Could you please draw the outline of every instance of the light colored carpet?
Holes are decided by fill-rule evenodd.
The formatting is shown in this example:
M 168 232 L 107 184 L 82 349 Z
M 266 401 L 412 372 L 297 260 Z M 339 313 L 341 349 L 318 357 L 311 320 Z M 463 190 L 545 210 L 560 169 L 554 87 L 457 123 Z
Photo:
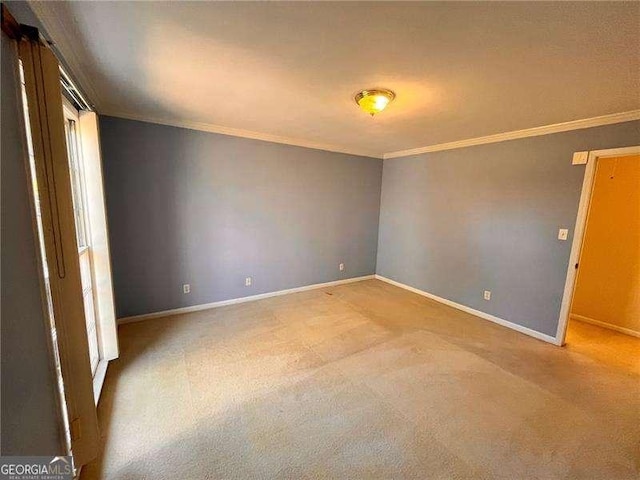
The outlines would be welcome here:
M 626 350 L 636 361 L 607 361 L 606 352 L 597 354 L 598 327 L 582 326 L 584 332 L 570 335 L 568 348 L 555 347 L 376 280 L 372 280 L 200 312 L 120 326 L 121 358 L 110 365 L 99 409 L 103 440 L 102 458 L 83 469 L 82 479 L 350 479 L 637 479 L 640 468 L 640 378 L 638 364 L 640 341 L 623 338 Z M 591 338 L 591 345 L 574 346 L 581 336 Z M 606 332 L 609 349 L 618 334 Z

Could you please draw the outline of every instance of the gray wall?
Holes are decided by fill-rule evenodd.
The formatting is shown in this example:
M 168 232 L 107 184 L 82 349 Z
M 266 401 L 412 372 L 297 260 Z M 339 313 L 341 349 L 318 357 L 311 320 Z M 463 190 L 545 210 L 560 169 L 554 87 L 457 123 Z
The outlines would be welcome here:
M 56 386 L 47 339 L 47 321 L 43 315 L 37 258 L 37 244 L 33 229 L 28 187 L 29 183 L 25 167 L 24 136 L 20 120 L 22 113 L 18 99 L 15 44 L 2 33 L 1 78 L 1 204 L 1 314 L 0 319 L 1 341 L 1 439 L 0 450 L 3 455 L 58 455 L 64 453 L 59 428 L 56 398 Z
M 585 166 L 571 166 L 572 152 L 635 145 L 640 144 L 640 121 L 627 123 L 388 160 L 384 160 L 377 267 L 378 274 L 555 337 L 572 239 L 557 241 L 558 228 L 566 227 L 573 234 Z M 492 301 L 483 301 L 483 290 L 492 290 Z
M 100 123 L 117 317 L 141 314 L 241 297 L 375 273 L 382 166 L 382 160 L 329 152 L 103 116 Z M 183 295 L 181 286 L 186 283 L 191 284 L 191 294 Z M 244 287 L 244 278 L 253 276 L 253 286 Z M 337 270 L 341 261 L 347 266 L 344 272 Z

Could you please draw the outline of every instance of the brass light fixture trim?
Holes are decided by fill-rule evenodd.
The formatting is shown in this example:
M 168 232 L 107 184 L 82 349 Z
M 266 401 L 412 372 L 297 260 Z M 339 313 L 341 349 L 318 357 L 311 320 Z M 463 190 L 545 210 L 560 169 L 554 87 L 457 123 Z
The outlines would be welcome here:
M 377 88 L 363 90 L 357 93 L 354 98 L 355 101 L 361 108 L 372 116 L 384 110 L 387 106 L 396 96 L 394 92 L 388 89 Z

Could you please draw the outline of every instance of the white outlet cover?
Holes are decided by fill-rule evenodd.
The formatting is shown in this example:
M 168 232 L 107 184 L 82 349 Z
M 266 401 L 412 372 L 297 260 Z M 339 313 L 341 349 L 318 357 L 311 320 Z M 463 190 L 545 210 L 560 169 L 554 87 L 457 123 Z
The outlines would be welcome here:
M 344 271 L 345 267 L 344 268 L 344 263 L 340 263 L 339 265 L 339 269 L 340 271 Z
M 183 287 L 183 293 L 185 294 L 189 294 L 190 292 L 190 284 L 184 284 Z
M 490 300 L 491 298 L 491 291 L 484 291 L 484 299 L 486 300 Z
M 245 280 L 245 286 L 251 286 L 252 284 L 252 277 L 246 277 Z
M 558 234 L 558 239 L 561 240 L 566 241 L 568 237 L 568 229 L 559 229 Z

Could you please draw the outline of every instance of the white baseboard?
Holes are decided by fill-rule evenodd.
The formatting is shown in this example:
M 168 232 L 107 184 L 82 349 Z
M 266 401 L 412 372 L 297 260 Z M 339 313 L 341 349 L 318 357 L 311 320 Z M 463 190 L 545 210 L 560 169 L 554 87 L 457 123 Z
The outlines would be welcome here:
M 592 318 L 576 314 L 571 314 L 569 318 L 602 327 L 628 335 L 640 338 L 640 332 L 608 323 L 593 319 Z
M 376 274 L 375 278 L 390 284 L 407 290 L 430 299 L 473 315 L 530 336 L 543 341 L 556 345 L 560 345 L 556 338 L 517 324 L 469 307 L 421 290 Z
M 117 320 L 118 325 L 129 323 L 136 322 L 159 317 L 193 312 L 259 300 L 268 298 L 322 288 L 357 282 L 374 278 L 374 275 L 365 275 L 367 276 L 356 277 L 340 280 L 323 283 L 315 284 L 278 291 L 221 301 L 216 302 L 185 307 L 150 313 L 132 316 L 124 317 Z

